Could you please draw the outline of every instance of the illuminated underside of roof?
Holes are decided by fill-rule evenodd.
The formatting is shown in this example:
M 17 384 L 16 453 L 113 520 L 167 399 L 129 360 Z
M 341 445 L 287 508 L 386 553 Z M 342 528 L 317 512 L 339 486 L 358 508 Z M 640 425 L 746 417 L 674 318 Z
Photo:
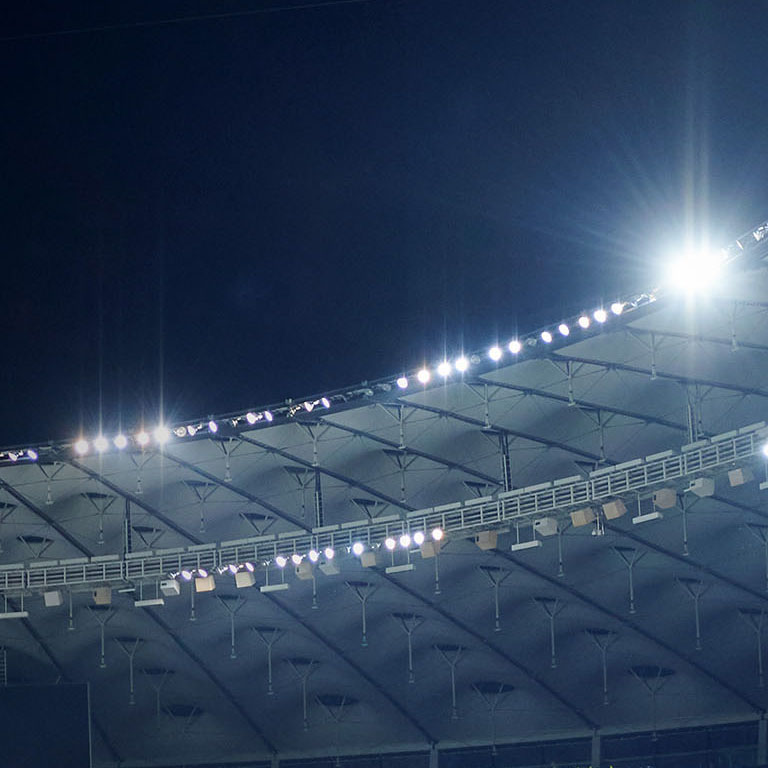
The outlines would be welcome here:
M 768 408 L 768 273 L 757 252 L 703 300 L 659 296 L 587 332 L 532 345 L 491 365 L 484 361 L 420 387 L 378 382 L 340 397 L 267 420 L 227 417 L 182 438 L 78 456 L 70 443 L 36 448 L 37 460 L 22 454 L 0 465 L 0 582 L 11 617 L 0 625 L 10 682 L 90 681 L 92 688 L 98 765 L 168 765 L 330 754 L 361 754 L 506 742 L 755 719 L 767 705 L 756 641 L 768 606 L 768 516 L 764 446 Z M 94 605 L 93 589 L 110 586 L 109 605 Z M 162 594 L 159 582 L 174 578 L 181 594 Z M 62 604 L 45 607 L 43 593 L 57 591 Z M 347 551 L 359 541 L 363 556 Z M 445 533 L 434 545 L 432 529 Z

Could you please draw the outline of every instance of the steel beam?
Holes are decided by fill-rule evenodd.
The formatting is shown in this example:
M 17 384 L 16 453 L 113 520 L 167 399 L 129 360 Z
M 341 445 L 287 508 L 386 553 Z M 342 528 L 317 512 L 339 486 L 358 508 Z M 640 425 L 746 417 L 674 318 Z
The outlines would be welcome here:
M 76 460 L 72 459 L 60 458 L 59 460 L 69 464 L 121 497 L 128 500 L 140 508 L 178 534 L 195 544 L 201 544 L 203 541 L 177 524 L 171 519 L 134 494 L 121 488 L 95 471 Z
M 277 754 L 277 750 L 272 742 L 264 733 L 262 729 L 250 714 L 250 708 L 239 703 L 235 697 L 214 673 L 192 649 L 181 639 L 177 633 L 150 608 L 145 608 L 145 612 L 173 641 L 200 669 L 208 678 L 214 686 L 245 721 L 250 728 L 261 740 L 272 755 Z
M 474 469 L 431 453 L 407 446 L 403 448 L 395 441 L 384 438 L 367 431 L 340 424 L 322 417 L 320 422 L 337 429 L 372 441 L 396 450 L 403 450 L 412 455 L 446 467 L 452 470 L 457 470 L 497 486 L 501 485 L 498 479 Z
M 396 709 L 401 716 L 420 732 L 428 744 L 433 744 L 437 741 L 422 724 L 380 684 L 360 666 L 351 659 L 330 639 L 313 627 L 296 612 L 271 594 L 264 594 L 265 598 L 282 610 L 346 664 L 361 678 L 372 687 Z
M 552 687 L 536 673 L 524 664 L 511 656 L 499 646 L 486 638 L 474 628 L 454 616 L 439 605 L 426 598 L 414 589 L 410 588 L 384 573 L 379 571 L 381 578 L 441 616 L 447 622 L 473 638 L 515 668 L 522 674 L 534 682 L 591 730 L 598 728 L 598 724 L 593 721 L 580 709 Z
M 374 489 L 365 483 L 358 481 L 343 474 L 301 458 L 281 448 L 278 448 L 241 434 L 239 440 L 259 448 L 269 453 L 278 455 L 307 469 L 314 470 L 384 501 L 392 505 L 408 511 L 413 511 L 415 508 L 395 498 Z
M 539 444 L 547 448 L 556 448 L 564 451 L 598 463 L 604 463 L 604 459 L 598 455 L 569 445 L 565 443 L 524 432 L 493 424 L 487 424 L 479 419 L 454 412 L 446 409 L 424 404 L 411 402 L 398 399 L 398 403 L 404 406 L 432 413 L 459 421 L 494 432 L 505 434 Z
M 571 596 L 586 605 L 610 618 L 666 651 L 687 664 L 709 680 L 715 683 L 753 709 L 756 713 L 761 714 L 765 712 L 765 708 L 746 694 L 740 691 L 718 675 L 706 668 L 686 653 L 680 651 L 670 644 L 647 631 L 634 622 L 614 611 L 602 605 L 592 598 L 566 583 L 560 578 L 553 577 L 540 571 L 521 559 L 500 550 L 493 550 L 493 555 L 513 564 L 524 571 Z
M 269 502 L 248 491 L 223 480 L 197 466 L 192 463 L 163 451 L 162 455 L 171 461 L 223 488 L 227 489 L 233 493 L 242 497 L 254 504 L 267 510 L 277 517 L 307 532 L 311 531 L 311 527 L 297 518 L 284 512 Z
M 81 543 L 62 526 L 40 508 L 4 480 L 0 479 L 0 487 L 11 496 L 50 526 L 82 554 L 88 557 L 92 557 L 94 553 Z
M 629 325 L 626 330 L 633 335 L 638 335 L 680 339 L 691 342 L 702 342 L 733 347 L 733 339 L 720 337 L 708 336 L 701 334 L 690 334 L 682 332 L 672 331 L 664 331 L 644 328 L 639 329 Z M 737 338 L 736 343 L 738 349 L 749 349 L 757 351 L 768 352 L 768 345 L 765 345 L 752 342 L 742 341 Z
M 515 391 L 525 394 L 556 401 L 569 405 L 573 404 L 577 407 L 585 410 L 602 411 L 638 420 L 648 424 L 655 424 L 683 432 L 687 431 L 687 425 L 666 419 L 601 403 L 574 398 L 571 400 L 566 396 L 539 389 L 487 379 L 479 376 L 474 382 L 481 384 L 486 384 L 503 389 Z
M 700 385 L 734 392 L 744 395 L 750 395 L 764 398 L 768 398 L 768 390 L 751 387 L 744 387 L 734 384 L 729 384 L 712 380 L 686 376 L 657 370 L 653 371 L 649 368 L 616 362 L 605 361 L 598 359 L 567 355 L 559 352 L 549 355 L 550 360 L 565 362 L 570 361 L 593 366 L 607 370 L 621 371 L 638 374 L 649 378 L 653 376 L 658 379 L 670 380 L 685 385 Z

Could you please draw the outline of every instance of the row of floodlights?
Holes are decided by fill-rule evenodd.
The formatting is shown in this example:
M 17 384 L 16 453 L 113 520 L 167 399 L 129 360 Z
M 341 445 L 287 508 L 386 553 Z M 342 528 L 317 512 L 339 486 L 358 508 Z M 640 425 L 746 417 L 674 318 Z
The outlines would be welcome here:
M 143 429 L 130 436 L 120 433 L 111 439 L 101 434 L 91 441 L 83 437 L 79 438 L 73 445 L 76 455 L 83 456 L 91 452 L 104 453 L 112 447 L 122 451 L 131 444 L 142 449 L 153 443 L 162 447 L 174 437 L 181 439 L 194 436 L 202 432 L 215 436 L 226 422 L 236 428 L 242 420 L 252 426 L 262 422 L 271 423 L 275 417 L 273 411 L 265 410 L 260 412 L 250 411 L 242 416 L 222 421 L 211 419 L 206 422 L 200 422 L 179 426 L 172 429 L 164 425 L 159 425 L 150 432 Z M 328 398 L 323 397 L 316 400 L 303 402 L 294 406 L 288 413 L 293 416 L 299 409 L 311 413 L 316 407 L 331 408 L 331 403 Z M 37 459 L 36 453 L 33 459 Z
M 362 556 L 367 550 L 376 549 L 382 546 L 390 551 L 394 551 L 398 546 L 407 550 L 414 545 L 419 547 L 426 541 L 427 537 L 423 531 L 417 531 L 412 534 L 405 532 L 398 537 L 388 536 L 381 545 L 367 545 L 361 541 L 355 541 L 346 551 L 357 557 Z M 323 556 L 326 561 L 332 561 L 336 555 L 336 550 L 330 545 L 321 550 L 311 548 L 306 554 L 294 551 L 291 555 L 277 554 L 272 561 L 279 568 L 285 568 L 289 562 L 298 567 L 307 559 L 312 563 L 318 563 Z M 210 575 L 209 571 L 203 567 L 194 569 L 183 569 L 177 572 L 170 574 L 171 578 L 177 578 L 187 582 L 191 581 L 196 578 L 207 579 Z M 253 562 L 247 562 L 218 566 L 216 570 L 221 575 L 228 572 L 234 575 L 242 571 L 254 572 L 256 567 Z M 436 527 L 430 533 L 432 540 L 440 542 L 444 537 L 444 532 L 442 528 Z M 269 561 L 263 565 L 269 566 Z
M 455 372 L 462 374 L 466 372 L 472 364 L 479 364 L 483 358 L 475 354 L 470 357 L 462 355 L 453 361 L 443 360 L 434 368 L 437 375 L 445 379 Z M 582 330 L 588 330 L 593 322 L 602 325 L 610 318 L 608 310 L 601 308 L 594 311 L 593 315 L 583 314 L 576 320 L 576 325 Z M 538 338 L 545 344 L 552 344 L 556 337 L 565 338 L 569 337 L 572 331 L 572 327 L 563 321 L 554 329 L 541 331 Z M 535 343 L 533 338 L 522 341 L 516 338 L 506 344 L 506 349 L 516 357 L 523 351 L 524 345 Z M 487 358 L 496 363 L 500 362 L 504 355 L 504 347 L 497 345 L 493 345 L 487 351 Z M 432 379 L 432 373 L 429 368 L 423 367 L 416 374 L 416 378 L 419 383 L 426 385 Z M 630 304 L 618 301 L 611 304 L 610 311 L 614 316 L 620 316 Z M 395 380 L 400 389 L 407 389 L 410 382 L 408 377 L 404 375 Z

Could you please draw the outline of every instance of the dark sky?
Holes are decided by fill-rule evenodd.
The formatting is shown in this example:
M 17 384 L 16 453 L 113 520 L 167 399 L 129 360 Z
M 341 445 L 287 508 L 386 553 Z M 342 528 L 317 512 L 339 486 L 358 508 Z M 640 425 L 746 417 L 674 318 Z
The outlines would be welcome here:
M 2 233 L 2 444 L 64 438 L 96 430 L 101 412 L 106 428 L 156 419 L 162 405 L 168 419 L 192 418 L 324 391 L 431 362 L 464 346 L 471 350 L 654 283 L 660 260 L 692 230 L 726 243 L 768 216 L 766 4 L 749 2 L 434 0 L 381 0 L 248 15 L 224 15 L 272 7 L 267 2 L 59 2 L 7 5 L 0 30 Z M 220 17 L 143 26 L 134 23 L 218 13 Z M 124 26 L 69 34 L 29 35 L 112 25 Z

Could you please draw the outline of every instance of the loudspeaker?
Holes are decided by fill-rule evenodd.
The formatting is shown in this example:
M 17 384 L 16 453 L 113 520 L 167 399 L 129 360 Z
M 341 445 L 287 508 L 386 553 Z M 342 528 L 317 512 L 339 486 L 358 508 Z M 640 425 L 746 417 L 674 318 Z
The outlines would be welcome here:
M 174 579 L 169 580 L 164 580 L 160 582 L 160 590 L 163 595 L 168 596 L 178 596 L 180 593 L 180 586 L 179 582 Z
M 748 468 L 745 467 L 734 469 L 728 472 L 728 477 L 731 487 L 739 486 L 750 482 L 754 479 L 751 470 Z
M 534 521 L 533 528 L 535 532 L 542 536 L 549 536 L 556 535 L 558 531 L 558 523 L 555 517 L 546 517 Z
M 571 520 L 574 527 L 578 527 L 590 524 L 596 519 L 596 513 L 592 507 L 586 507 L 571 512 L 570 515 Z
M 663 488 L 654 492 L 653 497 L 653 502 L 654 506 L 660 509 L 670 509 L 676 506 L 677 502 L 677 494 L 674 488 Z
M 110 587 L 98 587 L 93 590 L 93 596 L 94 604 L 99 605 L 111 605 L 112 591 Z
M 195 588 L 196 592 L 207 592 L 215 590 L 215 582 L 214 577 L 212 574 L 205 577 L 196 577 L 194 581 L 195 581 Z
M 360 556 L 360 560 L 363 567 L 376 567 L 376 553 L 370 550 L 363 552 Z
M 303 560 L 296 568 L 296 576 L 301 580 L 311 580 L 313 577 L 313 567 L 311 561 Z
M 626 507 L 623 501 L 619 499 L 618 499 L 605 503 L 602 508 L 606 519 L 610 520 L 619 518 L 626 513 Z
M 715 490 L 715 485 L 714 478 L 706 477 L 699 477 L 690 483 L 688 490 L 696 495 L 700 497 L 708 497 L 713 495 Z
M 237 588 L 245 588 L 252 587 L 255 583 L 255 576 L 252 572 L 245 570 L 239 571 L 235 574 L 235 583 Z
M 497 544 L 498 535 L 496 531 L 484 531 L 477 534 L 475 541 L 476 545 L 482 550 L 488 550 L 496 548 Z
M 48 591 L 43 593 L 45 607 L 55 607 L 59 606 L 63 604 L 63 594 L 58 590 L 53 591 Z

